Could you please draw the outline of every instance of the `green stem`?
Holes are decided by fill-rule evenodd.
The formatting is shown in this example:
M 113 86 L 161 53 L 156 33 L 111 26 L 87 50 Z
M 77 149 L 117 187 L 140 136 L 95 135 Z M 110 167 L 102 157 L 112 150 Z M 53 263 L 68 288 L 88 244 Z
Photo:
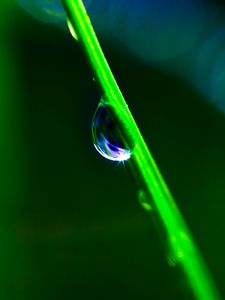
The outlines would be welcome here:
M 77 35 L 80 44 L 92 69 L 96 83 L 102 94 L 104 101 L 110 106 L 114 113 L 118 122 L 122 125 L 123 130 L 130 139 L 133 145 L 132 154 L 132 163 L 145 188 L 148 200 L 151 196 L 151 206 L 154 212 L 155 216 L 169 248 L 169 259 L 172 265 L 179 265 L 182 269 L 185 275 L 189 285 L 196 299 L 201 300 L 212 300 L 221 299 L 214 285 L 210 275 L 192 238 L 183 218 L 178 209 L 143 138 L 129 109 L 117 84 L 103 53 L 82 1 L 83 0 L 62 0 L 67 15 Z

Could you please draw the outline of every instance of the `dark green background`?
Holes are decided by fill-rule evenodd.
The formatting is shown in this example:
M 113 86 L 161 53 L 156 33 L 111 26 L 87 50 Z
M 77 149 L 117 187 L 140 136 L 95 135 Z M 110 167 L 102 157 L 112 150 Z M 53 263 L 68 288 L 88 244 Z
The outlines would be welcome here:
M 119 164 L 104 160 L 95 150 L 92 144 L 90 130 L 92 117 L 100 97 L 93 82 L 91 73 L 78 46 L 68 33 L 52 26 L 39 23 L 14 6 L 6 26 L 7 33 L 3 38 L 6 58 L 1 68 L 3 87 L 1 106 L 1 149 L 0 260 L 0 295 L 2 300 L 99 299 L 191 299 L 186 290 L 186 284 L 178 272 L 167 265 L 165 252 L 161 244 L 156 230 L 148 215 L 138 205 L 136 184 L 126 164 Z M 110 42 L 110 38 L 100 37 L 103 48 L 122 91 L 137 122 L 166 180 L 221 291 L 225 296 L 225 155 L 225 117 L 208 104 L 199 94 L 178 78 L 164 74 L 136 59 L 121 46 L 116 49 Z

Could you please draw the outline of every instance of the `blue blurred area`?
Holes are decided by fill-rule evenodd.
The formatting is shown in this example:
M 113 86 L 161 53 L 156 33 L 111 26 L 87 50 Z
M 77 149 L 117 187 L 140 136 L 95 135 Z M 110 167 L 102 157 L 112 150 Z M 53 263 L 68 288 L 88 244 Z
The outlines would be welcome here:
M 225 46 L 225 25 L 223 20 L 225 13 L 220 5 L 209 1 L 201 0 L 160 0 L 156 1 L 150 0 L 111 0 L 107 1 L 103 0 L 85 0 L 84 2 L 90 15 L 96 30 L 99 34 L 105 33 L 114 38 L 116 46 L 125 48 L 147 63 L 155 66 L 167 72 L 180 76 L 186 80 L 200 92 L 207 99 L 215 105 L 221 110 L 225 112 L 225 102 L 224 67 L 225 56 L 224 52 Z M 17 2 L 33 16 L 45 22 L 50 22 L 60 24 L 65 21 L 65 15 L 60 0 L 17 0 Z
M 61 22 L 66 19 L 65 18 L 65 14 L 62 7 L 61 2 L 60 0 L 17 0 L 17 3 L 23 7 L 26 11 L 34 17 L 44 22 L 52 22 L 56 23 Z
M 167 58 L 182 53 L 192 46 L 195 40 L 201 26 L 201 17 L 204 7 L 201 0 L 192 1 L 182 0 L 161 0 L 157 1 L 143 0 L 132 0 L 128 1 L 122 0 L 112 0 L 108 1 L 102 0 L 95 1 L 91 0 L 85 0 L 84 2 L 98 31 L 110 31 L 133 51 L 145 59 L 150 62 Z M 16 0 L 22 7 L 33 16 L 45 22 L 50 22 L 59 23 L 65 20 L 65 14 L 60 0 Z
M 122 11 L 120 13 L 120 19 L 112 27 L 113 32 L 117 35 L 119 39 L 125 43 L 129 48 L 131 50 L 146 61 L 152 63 L 160 61 L 183 54 L 192 48 L 197 38 L 202 25 L 202 12 L 204 8 L 202 5 L 201 1 L 181 1 L 175 0 L 145 1 L 140 2 L 132 0 L 134 1 L 125 4 Z
M 219 28 L 214 28 L 206 37 L 201 44 L 196 50 L 193 56 L 193 60 L 192 64 L 195 71 L 195 73 L 192 79 L 192 84 L 194 84 L 201 93 L 214 104 L 225 114 L 225 25 L 222 24 Z
M 64 10 L 61 3 L 61 0 L 16 0 L 19 5 L 24 9 L 31 15 L 39 20 L 43 22 L 53 23 L 57 23 L 59 24 L 65 21 L 66 17 Z M 93 0 L 85 0 L 84 2 L 87 7 L 89 6 L 92 1 Z

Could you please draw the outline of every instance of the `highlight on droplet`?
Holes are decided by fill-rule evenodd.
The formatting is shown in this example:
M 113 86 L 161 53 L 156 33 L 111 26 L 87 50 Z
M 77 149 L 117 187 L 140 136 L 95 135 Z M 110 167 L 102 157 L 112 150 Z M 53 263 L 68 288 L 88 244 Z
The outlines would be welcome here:
M 128 160 L 131 156 L 131 149 L 126 146 L 124 141 L 123 141 L 121 133 L 119 127 L 116 122 L 113 118 L 113 114 L 110 107 L 106 105 L 101 101 L 97 108 L 93 118 L 92 125 L 92 133 L 93 143 L 96 150 L 105 158 L 112 161 L 117 161 L 119 162 Z

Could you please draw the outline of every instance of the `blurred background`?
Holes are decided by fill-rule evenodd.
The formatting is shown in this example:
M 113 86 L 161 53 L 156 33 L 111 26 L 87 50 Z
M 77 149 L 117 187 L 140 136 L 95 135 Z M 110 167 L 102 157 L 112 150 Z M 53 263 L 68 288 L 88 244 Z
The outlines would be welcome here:
M 191 299 L 185 282 L 177 271 L 168 265 L 165 252 L 152 221 L 138 204 L 137 187 L 127 164 L 117 164 L 100 157 L 93 146 L 91 136 L 91 120 L 101 96 L 96 88 L 90 71 L 79 46 L 64 28 L 63 16 L 60 10 L 59 25 L 52 24 L 53 19 L 37 8 L 28 8 L 29 14 L 19 5 L 5 0 L 0 3 L 0 222 L 0 298 L 6 300 L 55 299 Z M 225 33 L 223 25 L 224 6 L 222 1 L 197 1 L 192 5 L 176 7 L 176 14 L 168 14 L 168 8 L 177 1 L 159 1 L 158 6 L 151 5 L 155 15 L 142 15 L 146 5 L 136 7 L 135 1 L 130 2 L 132 9 L 116 0 L 109 10 L 100 4 L 95 7 L 93 3 L 88 6 L 106 56 L 130 108 L 161 170 L 221 292 L 225 296 L 225 141 L 225 88 L 224 81 Z M 186 38 L 181 47 L 174 42 L 180 41 L 185 32 Z M 112 16 L 112 23 L 106 24 L 106 16 Z M 137 20 L 141 15 L 145 21 L 141 26 Z M 149 32 L 155 33 L 148 44 Z M 25 1 L 19 1 L 24 7 L 28 7 Z M 147 28 L 142 41 L 143 28 Z M 184 20 L 194 20 L 187 24 Z

